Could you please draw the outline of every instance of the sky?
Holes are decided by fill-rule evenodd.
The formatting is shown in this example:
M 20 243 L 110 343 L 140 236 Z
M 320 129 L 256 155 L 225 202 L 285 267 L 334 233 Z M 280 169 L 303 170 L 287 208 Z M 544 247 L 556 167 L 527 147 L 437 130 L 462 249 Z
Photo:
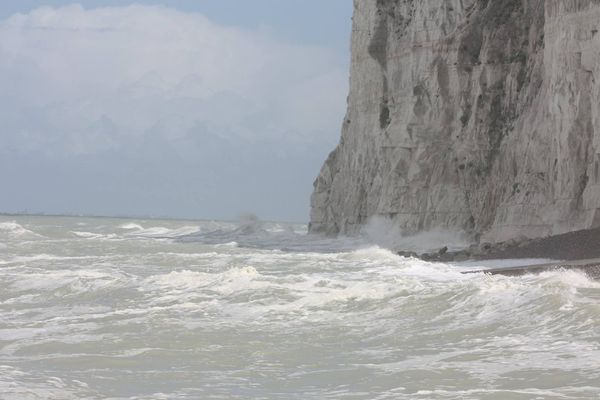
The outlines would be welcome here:
M 232 219 L 250 212 L 266 220 L 307 221 L 312 183 L 327 155 L 338 143 L 348 89 L 349 50 L 352 0 L 195 0 L 145 1 L 89 0 L 78 4 L 59 0 L 21 0 L 0 2 L 0 180 L 2 187 L 0 212 Z

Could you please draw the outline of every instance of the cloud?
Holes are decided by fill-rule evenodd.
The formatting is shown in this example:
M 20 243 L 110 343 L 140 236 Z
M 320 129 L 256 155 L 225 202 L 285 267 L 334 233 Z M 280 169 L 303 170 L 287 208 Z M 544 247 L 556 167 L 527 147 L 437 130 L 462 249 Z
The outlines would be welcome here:
M 45 157 L 53 162 L 43 168 L 78 168 L 80 156 L 100 157 L 97 162 L 105 165 L 108 175 L 122 168 L 142 168 L 154 162 L 156 154 L 170 154 L 169 162 L 176 163 L 207 156 L 205 148 L 221 156 L 211 164 L 202 166 L 213 179 L 213 183 L 198 180 L 193 171 L 172 170 L 200 186 L 214 184 L 226 163 L 237 163 L 227 155 L 234 146 L 249 159 L 270 149 L 279 156 L 273 155 L 273 164 L 290 153 L 302 160 L 299 149 L 320 149 L 318 157 L 329 150 L 338 137 L 347 90 L 346 59 L 328 48 L 281 42 L 269 29 L 250 30 L 218 25 L 200 14 L 181 12 L 167 7 L 138 5 L 87 10 L 79 5 L 57 8 L 44 7 L 0 21 L 0 140 L 0 156 L 18 158 L 19 164 L 28 157 Z M 319 163 L 310 157 L 312 163 L 293 167 L 316 172 Z M 82 198 L 73 207 L 84 210 L 89 202 Z M 0 207 L 12 209 L 15 205 L 4 202 Z M 102 177 L 92 174 L 90 185 Z M 256 190 L 270 190 L 266 185 Z M 217 182 L 215 197 L 220 193 Z M 170 213 L 166 208 L 156 212 Z M 302 194 L 308 197 L 309 187 Z
M 109 125 L 113 134 L 144 135 L 160 126 L 168 136 L 179 137 L 199 123 L 210 122 L 228 132 L 249 137 L 293 135 L 298 139 L 315 138 L 324 130 L 336 130 L 339 120 L 331 121 L 326 114 L 339 116 L 346 84 L 343 64 L 335 53 L 319 47 L 296 46 L 280 42 L 260 31 L 251 31 L 216 25 L 200 14 L 188 14 L 164 7 L 135 5 L 127 7 L 86 10 L 80 4 L 61 8 L 40 8 L 26 15 L 16 15 L 0 24 L 0 74 L 4 90 L 3 103 L 10 105 L 14 127 L 46 142 L 48 135 L 61 135 L 66 146 L 79 135 L 93 135 L 89 128 Z M 88 138 L 89 146 L 71 144 L 72 151 L 95 151 L 94 142 L 102 147 L 114 142 L 116 138 Z

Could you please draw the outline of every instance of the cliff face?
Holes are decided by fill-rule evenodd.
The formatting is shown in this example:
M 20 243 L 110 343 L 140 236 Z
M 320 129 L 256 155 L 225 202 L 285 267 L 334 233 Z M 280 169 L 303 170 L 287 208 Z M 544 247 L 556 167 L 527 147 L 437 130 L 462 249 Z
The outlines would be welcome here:
M 316 182 L 311 202 L 311 231 L 353 234 L 373 215 L 388 217 L 408 233 L 438 228 L 459 229 L 487 241 L 501 241 L 520 235 L 537 237 L 600 226 L 600 67 L 600 0 L 354 0 L 350 95 L 340 143 L 327 159 Z

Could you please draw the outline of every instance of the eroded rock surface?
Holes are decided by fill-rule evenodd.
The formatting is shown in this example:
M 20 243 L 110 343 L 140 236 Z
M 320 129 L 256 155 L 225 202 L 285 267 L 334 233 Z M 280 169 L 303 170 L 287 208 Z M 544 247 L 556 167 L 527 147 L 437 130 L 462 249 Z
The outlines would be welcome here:
M 311 202 L 311 231 L 353 234 L 373 215 L 389 217 L 408 234 L 440 227 L 465 231 L 482 241 L 497 242 L 520 236 L 539 237 L 600 226 L 600 33 L 600 0 L 355 0 L 352 43 L 351 86 L 340 144 L 327 159 L 316 182 Z

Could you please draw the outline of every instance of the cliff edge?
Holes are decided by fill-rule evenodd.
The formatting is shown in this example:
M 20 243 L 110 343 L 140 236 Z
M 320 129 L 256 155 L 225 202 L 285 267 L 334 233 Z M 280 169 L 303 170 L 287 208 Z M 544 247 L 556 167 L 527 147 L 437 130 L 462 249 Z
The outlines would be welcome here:
M 340 144 L 329 156 L 315 182 L 311 203 L 311 232 L 354 234 L 372 216 L 388 217 L 408 234 L 438 228 L 463 231 L 482 241 L 497 242 L 520 236 L 536 238 L 600 226 L 600 39 L 600 0 L 354 0 L 350 91 Z

